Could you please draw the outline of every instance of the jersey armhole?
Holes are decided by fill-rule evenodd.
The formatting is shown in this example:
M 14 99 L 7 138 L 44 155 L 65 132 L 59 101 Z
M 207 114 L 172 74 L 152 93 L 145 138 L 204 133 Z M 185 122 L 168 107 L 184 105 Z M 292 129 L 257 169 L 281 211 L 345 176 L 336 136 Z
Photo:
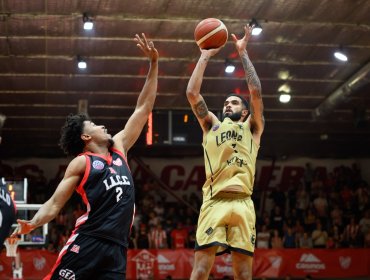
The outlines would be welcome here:
M 86 160 L 86 165 L 84 175 L 79 185 L 77 186 L 76 190 L 78 193 L 82 193 L 83 189 L 84 186 L 87 180 L 90 173 L 91 163 L 90 157 L 88 155 L 84 155 Z

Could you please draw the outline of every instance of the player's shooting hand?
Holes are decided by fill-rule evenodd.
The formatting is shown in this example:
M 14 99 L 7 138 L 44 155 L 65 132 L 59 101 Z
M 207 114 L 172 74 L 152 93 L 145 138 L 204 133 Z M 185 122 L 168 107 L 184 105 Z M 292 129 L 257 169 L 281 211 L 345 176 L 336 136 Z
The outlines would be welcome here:
M 245 50 L 247 46 L 249 40 L 251 36 L 254 26 L 245 26 L 244 29 L 245 33 L 243 38 L 239 39 L 237 38 L 235 34 L 231 34 L 232 39 L 238 52 L 241 52 Z
M 32 225 L 31 221 L 18 219 L 17 220 L 18 225 L 14 231 L 11 235 L 12 238 L 17 237 L 17 235 L 23 234 L 27 234 L 32 231 L 35 227 L 36 226 Z
M 200 47 L 201 54 L 203 55 L 207 55 L 205 56 L 211 57 L 218 53 L 224 46 L 222 46 L 218 48 L 206 49 L 201 49 Z
M 150 60 L 152 62 L 157 62 L 159 55 L 157 50 L 154 46 L 154 43 L 151 41 L 148 42 L 144 33 L 141 33 L 142 37 L 140 37 L 137 33 L 135 36 L 134 40 L 137 44 L 137 45 L 144 53 Z

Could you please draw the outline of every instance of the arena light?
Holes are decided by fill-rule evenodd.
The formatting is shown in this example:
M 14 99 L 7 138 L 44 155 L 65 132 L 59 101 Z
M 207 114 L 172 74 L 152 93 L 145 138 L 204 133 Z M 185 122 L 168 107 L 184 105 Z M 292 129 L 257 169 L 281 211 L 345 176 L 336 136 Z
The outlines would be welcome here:
M 262 27 L 254 17 L 249 23 L 249 26 L 253 27 L 252 34 L 254 36 L 259 36 L 262 31 Z
M 85 60 L 80 56 L 78 54 L 77 59 L 78 64 L 77 64 L 79 69 L 85 69 L 87 68 L 87 64 Z
M 228 59 L 226 59 L 225 62 L 225 72 L 229 74 L 233 73 L 235 70 L 235 65 Z
M 281 93 L 279 97 L 279 101 L 282 103 L 286 103 L 290 102 L 291 96 L 290 94 L 286 93 L 282 92 L 284 93 Z
M 348 57 L 345 52 L 341 49 L 339 49 L 335 51 L 334 54 L 335 58 L 339 60 L 344 62 L 348 61 Z
M 83 22 L 83 28 L 86 30 L 92 30 L 94 25 L 92 20 L 88 15 L 87 13 L 84 13 L 82 18 Z

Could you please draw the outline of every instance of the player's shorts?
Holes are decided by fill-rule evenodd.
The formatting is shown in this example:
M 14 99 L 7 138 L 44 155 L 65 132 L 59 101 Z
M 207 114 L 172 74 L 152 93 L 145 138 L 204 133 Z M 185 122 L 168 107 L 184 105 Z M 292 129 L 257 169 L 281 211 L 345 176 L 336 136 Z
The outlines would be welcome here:
M 217 255 L 232 251 L 248 255 L 253 257 L 256 237 L 255 223 L 256 219 L 254 205 L 251 197 L 243 193 L 221 192 L 216 197 L 203 202 L 200 212 L 197 229 L 195 250 L 200 250 L 212 247 L 217 246 Z
M 127 249 L 123 246 L 108 240 L 93 237 L 81 234 L 77 234 L 72 236 L 61 251 L 55 265 L 50 273 L 44 279 L 52 279 L 56 280 L 63 279 L 82 279 L 107 280 L 126 279 L 126 271 Z

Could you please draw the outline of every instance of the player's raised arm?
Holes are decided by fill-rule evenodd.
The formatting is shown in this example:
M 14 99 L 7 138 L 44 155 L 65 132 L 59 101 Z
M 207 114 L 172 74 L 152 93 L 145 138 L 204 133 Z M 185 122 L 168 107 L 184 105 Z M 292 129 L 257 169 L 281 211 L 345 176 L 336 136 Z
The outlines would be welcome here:
M 263 107 L 262 94 L 261 84 L 255 69 L 249 57 L 246 49 L 253 27 L 244 27 L 245 33 L 244 37 L 238 40 L 234 34 L 231 35 L 237 50 L 241 59 L 242 63 L 245 73 L 246 80 L 250 94 L 250 115 L 249 120 L 254 137 L 257 143 L 259 143 L 264 127 Z
M 217 53 L 221 49 L 220 48 L 216 49 L 212 49 L 208 50 L 201 49 L 201 55 L 192 74 L 188 84 L 186 92 L 187 98 L 196 117 L 203 131 L 203 132 L 207 132 L 212 126 L 213 122 L 217 120 L 216 116 L 208 110 L 207 106 L 200 92 L 201 87 L 203 80 L 204 72 L 211 57 Z
M 133 113 L 126 123 L 125 128 L 114 136 L 113 138 L 115 142 L 115 148 L 122 151 L 125 155 L 134 144 L 138 138 L 153 108 L 157 92 L 158 74 L 158 59 L 159 57 L 158 52 L 152 41 L 148 41 L 142 32 L 142 36 L 136 35 L 134 39 L 138 46 L 149 60 L 150 65 L 146 80 L 141 92 L 139 95 L 135 109 Z

